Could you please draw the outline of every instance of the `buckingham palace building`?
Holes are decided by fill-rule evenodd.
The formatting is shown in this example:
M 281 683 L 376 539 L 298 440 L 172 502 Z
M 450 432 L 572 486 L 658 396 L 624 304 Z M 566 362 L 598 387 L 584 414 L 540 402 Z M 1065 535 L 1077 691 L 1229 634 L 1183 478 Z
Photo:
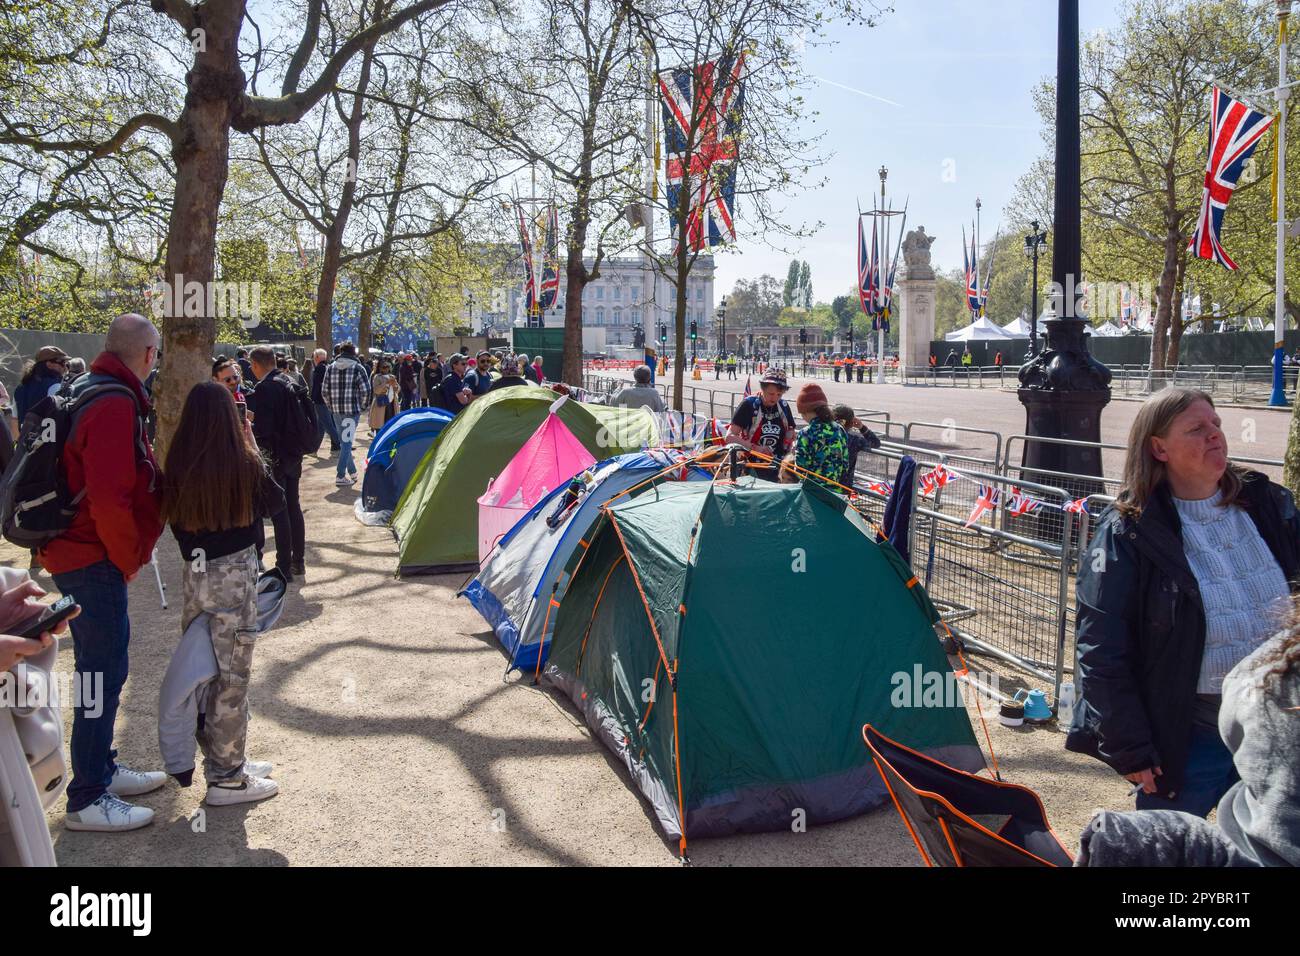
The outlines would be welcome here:
M 666 321 L 669 350 L 675 349 L 676 340 L 673 317 L 675 313 L 675 289 L 671 282 L 655 273 L 646 258 L 639 256 L 605 258 L 600 264 L 600 277 L 586 284 L 583 297 L 583 324 L 585 329 L 603 329 L 605 347 L 629 347 L 634 344 L 633 330 L 638 324 L 644 328 L 647 343 L 657 344 L 659 323 Z M 689 346 L 690 321 L 698 322 L 698 345 L 701 355 L 713 343 L 715 262 L 712 256 L 702 255 L 695 262 L 687 281 L 686 340 Z M 500 328 L 525 322 L 522 288 L 522 272 L 517 263 L 511 271 L 519 275 L 519 281 L 508 288 L 494 290 L 493 321 Z M 567 278 L 561 271 L 560 298 L 555 308 L 547 311 L 543 317 L 545 326 L 563 326 Z M 589 259 L 586 263 L 589 270 L 593 261 Z

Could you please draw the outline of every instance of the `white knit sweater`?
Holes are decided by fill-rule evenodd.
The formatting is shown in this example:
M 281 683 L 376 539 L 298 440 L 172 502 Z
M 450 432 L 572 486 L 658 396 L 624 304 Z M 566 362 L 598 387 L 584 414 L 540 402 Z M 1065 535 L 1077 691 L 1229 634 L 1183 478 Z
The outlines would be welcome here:
M 1206 638 L 1197 689 L 1198 694 L 1221 694 L 1223 678 L 1238 663 L 1276 632 L 1287 607 L 1288 586 L 1282 571 L 1245 510 L 1237 507 L 1220 508 L 1221 491 L 1204 500 L 1173 499 L 1181 520 L 1184 551 L 1200 589 L 1206 617 Z

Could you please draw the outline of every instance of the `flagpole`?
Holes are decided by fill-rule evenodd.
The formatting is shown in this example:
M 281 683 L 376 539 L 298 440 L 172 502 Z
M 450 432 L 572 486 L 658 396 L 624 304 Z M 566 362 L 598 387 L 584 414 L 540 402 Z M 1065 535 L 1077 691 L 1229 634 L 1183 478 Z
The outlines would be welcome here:
M 883 316 L 877 316 L 877 361 L 878 383 L 884 385 L 884 353 L 885 337 Z M 889 218 L 885 211 L 886 182 L 889 170 L 883 164 L 878 171 L 881 183 L 881 212 L 883 216 L 886 230 L 888 229 L 888 222 Z M 884 247 L 887 248 L 887 238 Z M 881 254 L 883 259 L 883 249 Z
M 1284 382 L 1285 276 L 1285 245 L 1287 224 L 1285 214 L 1286 164 L 1286 101 L 1289 95 L 1287 78 L 1288 28 L 1291 0 L 1275 0 L 1279 26 L 1278 87 L 1275 92 L 1277 103 L 1277 168 L 1276 229 L 1274 350 L 1273 359 L 1273 385 L 1269 406 L 1282 407 L 1287 405 Z

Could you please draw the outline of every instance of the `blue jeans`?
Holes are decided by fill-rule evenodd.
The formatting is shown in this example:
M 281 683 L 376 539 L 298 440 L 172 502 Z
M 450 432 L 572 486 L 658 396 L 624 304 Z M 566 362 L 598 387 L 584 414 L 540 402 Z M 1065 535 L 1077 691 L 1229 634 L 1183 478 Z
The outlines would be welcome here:
M 1136 810 L 1156 809 L 1184 811 L 1204 818 L 1226 793 L 1239 779 L 1231 754 L 1219 735 L 1216 728 L 1197 723 L 1193 727 L 1182 786 L 1172 799 L 1140 792 L 1136 796 Z
M 84 568 L 52 576 L 60 594 L 74 596 L 82 611 L 70 623 L 74 649 L 74 667 L 83 689 L 75 702 L 71 743 L 72 778 L 67 790 L 67 812 L 76 812 L 90 805 L 105 793 L 116 769 L 116 751 L 112 749 L 115 719 L 121 690 L 127 678 L 130 625 L 127 606 L 127 586 L 121 573 L 112 562 L 105 560 Z M 94 674 L 102 674 L 103 701 L 88 701 L 86 689 L 95 687 Z M 89 716 L 85 705 L 91 703 Z
M 339 434 L 331 411 L 328 406 L 318 402 L 315 406 L 317 414 L 318 428 L 317 449 L 327 433 L 331 439 L 331 446 L 339 445 Z
M 339 436 L 340 453 L 336 471 L 336 478 L 343 478 L 346 473 L 357 474 L 357 469 L 352 456 L 352 447 L 355 438 L 355 434 L 360 422 L 360 414 L 346 416 L 334 411 L 333 416 L 334 426 Z

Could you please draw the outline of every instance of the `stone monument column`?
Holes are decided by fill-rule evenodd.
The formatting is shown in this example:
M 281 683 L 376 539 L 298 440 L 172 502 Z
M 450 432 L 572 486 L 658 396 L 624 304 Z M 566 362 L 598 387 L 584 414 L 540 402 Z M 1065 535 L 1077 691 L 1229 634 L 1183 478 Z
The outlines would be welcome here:
M 899 283 L 900 363 L 902 369 L 928 367 L 931 342 L 935 332 L 936 296 L 935 274 L 931 265 L 929 249 L 935 237 L 927 236 L 922 226 L 907 234 L 903 242 L 904 271 Z

